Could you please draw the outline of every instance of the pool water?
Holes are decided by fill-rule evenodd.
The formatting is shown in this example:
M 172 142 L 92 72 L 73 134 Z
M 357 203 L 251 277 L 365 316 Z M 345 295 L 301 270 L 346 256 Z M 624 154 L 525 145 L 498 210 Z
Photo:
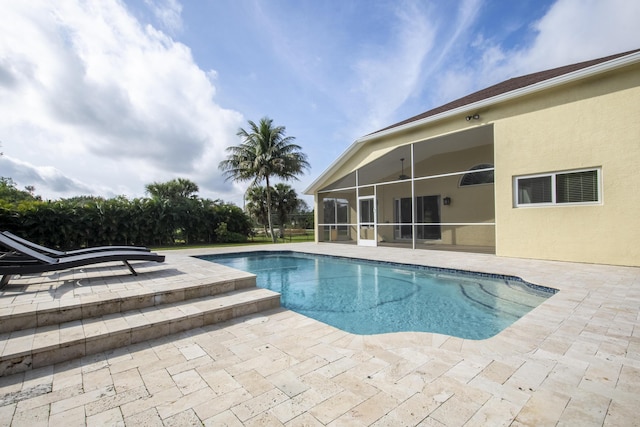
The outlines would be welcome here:
M 257 275 L 257 286 L 281 293 L 281 306 L 354 334 L 364 335 L 406 331 L 430 332 L 470 339 L 485 339 L 497 334 L 554 294 L 557 290 L 529 284 L 516 277 L 483 274 L 444 269 L 290 252 L 261 252 L 204 256 L 200 258 Z

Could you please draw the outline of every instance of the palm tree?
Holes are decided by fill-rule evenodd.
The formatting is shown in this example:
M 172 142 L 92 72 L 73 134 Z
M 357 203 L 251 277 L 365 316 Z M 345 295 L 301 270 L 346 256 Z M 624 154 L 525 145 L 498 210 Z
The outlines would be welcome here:
M 254 186 L 249 188 L 246 194 L 246 197 L 248 201 L 246 205 L 246 211 L 260 224 L 264 227 L 265 236 L 267 235 L 268 217 L 268 213 L 266 197 L 266 188 L 262 186 Z
M 197 184 L 187 179 L 182 178 L 178 178 L 164 183 L 153 182 L 155 183 L 145 185 L 146 192 L 150 194 L 154 198 L 162 200 L 178 200 L 192 198 L 196 198 L 196 193 L 200 190 Z
M 297 209 L 299 202 L 296 191 L 289 185 L 281 183 L 277 183 L 274 188 L 274 205 L 280 226 L 280 237 L 284 239 L 284 234 L 285 226 L 287 222 L 289 214 L 293 213 Z
M 271 233 L 272 241 L 276 243 L 276 237 L 273 231 L 271 212 L 271 186 L 270 181 L 273 176 L 286 180 L 298 179 L 297 175 L 310 168 L 306 155 L 301 152 L 301 147 L 293 143 L 294 137 L 285 136 L 285 126 L 274 126 L 272 119 L 265 117 L 257 124 L 249 120 L 249 131 L 242 128 L 236 133 L 244 140 L 240 145 L 227 148 L 228 155 L 227 159 L 220 162 L 219 167 L 227 179 L 233 179 L 237 181 L 251 181 L 251 186 L 259 185 L 264 179 L 266 188 L 269 229 Z

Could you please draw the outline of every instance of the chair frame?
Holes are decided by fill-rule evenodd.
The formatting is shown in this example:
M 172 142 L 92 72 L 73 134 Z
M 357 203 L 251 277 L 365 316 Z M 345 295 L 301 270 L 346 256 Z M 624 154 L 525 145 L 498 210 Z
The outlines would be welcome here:
M 166 256 L 142 250 L 114 250 L 108 249 L 92 252 L 87 252 L 71 255 L 55 257 L 42 253 L 0 233 L 0 244 L 10 250 L 0 258 L 0 273 L 2 277 L 0 281 L 0 288 L 6 286 L 13 275 L 20 275 L 56 271 L 96 264 L 116 261 L 120 261 L 128 268 L 132 275 L 137 276 L 136 272 L 129 262 L 134 260 L 164 262 Z

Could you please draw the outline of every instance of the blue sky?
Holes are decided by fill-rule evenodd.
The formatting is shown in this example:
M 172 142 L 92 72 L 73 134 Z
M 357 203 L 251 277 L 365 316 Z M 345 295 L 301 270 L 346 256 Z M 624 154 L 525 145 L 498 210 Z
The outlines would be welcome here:
M 503 80 L 520 75 L 640 47 L 640 2 L 621 0 L 463 0 L 459 1 L 289 0 L 198 0 L 60 1 L 34 0 L 27 2 L 3 1 L 0 17 L 0 142 L 5 156 L 0 157 L 0 176 L 12 177 L 21 187 L 32 184 L 45 199 L 85 195 L 143 197 L 145 184 L 183 177 L 198 183 L 201 196 L 241 204 L 245 186 L 223 181 L 217 168 L 226 147 L 240 143 L 235 133 L 248 122 L 268 115 L 303 147 L 313 169 L 292 186 L 300 193 L 358 137 Z

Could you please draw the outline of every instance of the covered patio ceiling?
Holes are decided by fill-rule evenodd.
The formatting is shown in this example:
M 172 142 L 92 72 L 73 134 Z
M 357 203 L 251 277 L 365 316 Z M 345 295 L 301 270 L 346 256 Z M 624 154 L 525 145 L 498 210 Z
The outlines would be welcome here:
M 414 143 L 414 152 L 415 162 L 418 163 L 436 155 L 455 152 L 493 143 L 493 125 L 485 125 L 474 128 Z M 409 177 L 411 176 L 411 143 L 394 149 L 359 169 L 359 183 L 367 183 L 386 182 L 397 179 L 403 174 Z

